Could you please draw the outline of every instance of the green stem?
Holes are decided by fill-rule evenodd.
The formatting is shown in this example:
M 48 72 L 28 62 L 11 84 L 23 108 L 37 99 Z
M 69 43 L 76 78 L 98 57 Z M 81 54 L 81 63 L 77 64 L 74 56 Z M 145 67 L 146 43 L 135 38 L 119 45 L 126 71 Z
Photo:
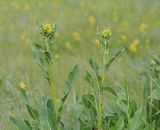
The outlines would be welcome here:
M 151 100 L 150 98 L 151 105 L 153 101 L 152 88 L 153 90 L 152 85 L 152 80 L 150 80 L 150 94 Z M 152 114 L 152 105 L 148 106 L 150 107 L 149 111 L 149 115 L 150 123 L 152 122 L 152 118 L 151 120 L 152 116 L 151 118 Z M 150 74 L 148 75 L 151 75 L 151 71 L 150 69 Z
M 102 128 L 102 95 L 99 95 L 98 108 L 98 130 L 101 130 Z
M 50 64 L 48 67 L 48 74 L 49 72 L 48 76 L 49 75 L 48 79 L 49 77 L 49 82 L 50 86 L 51 94 L 53 100 L 56 113 L 56 117 L 58 114 L 58 106 L 57 99 L 56 95 L 54 82 L 52 77 L 51 66 Z
M 99 93 L 98 106 L 98 130 L 101 130 L 102 128 L 102 108 L 103 96 L 102 96 L 99 88 Z M 108 43 L 106 42 L 108 41 L 105 41 L 105 45 L 103 57 L 103 63 L 104 67 L 105 67 L 106 61 L 107 50 L 106 49 Z M 105 68 L 104 69 L 102 79 L 103 83 L 104 82 L 105 76 Z
M 47 78 L 49 78 L 50 90 L 51 95 L 54 103 L 55 111 L 57 119 L 59 118 L 58 107 L 57 97 L 56 94 L 55 87 L 53 79 L 52 75 L 53 76 L 52 74 L 51 65 L 48 65 L 48 73 L 49 77 Z M 58 130 L 61 130 L 59 121 L 57 121 L 57 124 Z

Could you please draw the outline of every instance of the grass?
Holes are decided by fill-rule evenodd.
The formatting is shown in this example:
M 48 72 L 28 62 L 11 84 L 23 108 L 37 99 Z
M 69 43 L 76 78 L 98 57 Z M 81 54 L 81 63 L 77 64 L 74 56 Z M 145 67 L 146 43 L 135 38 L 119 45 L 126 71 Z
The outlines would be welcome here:
M 69 72 L 75 63 L 79 63 L 82 74 L 88 67 L 87 61 L 93 55 L 100 61 L 101 54 L 98 47 L 95 43 L 96 37 L 96 29 L 98 24 L 100 29 L 107 25 L 111 27 L 113 35 L 111 39 L 112 47 L 114 48 L 121 45 L 123 41 L 122 34 L 127 37 L 126 43 L 132 43 L 137 38 L 141 41 L 136 52 L 134 53 L 127 51 L 125 55 L 123 54 L 121 58 L 117 60 L 118 64 L 113 64 L 106 76 L 106 80 L 116 88 L 120 83 L 119 82 L 123 77 L 127 75 L 127 78 L 131 87 L 137 91 L 140 96 L 142 83 L 141 82 L 140 76 L 146 69 L 148 63 L 153 55 L 158 53 L 160 49 L 159 42 L 160 40 L 159 35 L 160 25 L 159 10 L 160 4 L 158 0 L 149 1 L 149 0 L 144 1 L 134 0 L 125 0 L 126 5 L 121 1 L 116 0 L 112 1 L 107 0 L 103 1 L 96 0 L 90 1 L 68 1 L 60 0 L 55 2 L 50 0 L 44 1 L 34 0 L 36 1 L 15 0 L 11 2 L 7 0 L 5 1 L 0 1 L 0 64 L 0 79 L 2 79 L 2 84 L 0 88 L 0 128 L 4 129 L 8 129 L 8 115 L 12 114 L 11 111 L 15 111 L 15 113 L 25 113 L 24 108 L 18 98 L 16 87 L 21 81 L 25 82 L 29 88 L 30 97 L 33 101 L 37 101 L 40 96 L 49 93 L 49 89 L 46 90 L 47 82 L 41 79 L 43 78 L 39 68 L 33 59 L 32 53 L 29 45 L 40 36 L 35 33 L 38 29 L 36 24 L 36 20 L 41 23 L 47 21 L 56 21 L 58 27 L 56 38 L 55 57 L 57 57 L 54 67 L 56 85 L 59 89 L 58 96 L 62 96 L 64 87 L 63 84 Z M 146 23 L 148 26 L 147 32 L 143 33 L 139 32 L 139 27 L 142 23 Z M 80 80 L 77 88 L 83 91 L 83 86 L 88 86 L 85 82 Z M 67 46 L 66 42 L 70 43 L 71 48 Z M 80 38 L 77 38 L 77 32 Z M 84 78 L 84 75 L 80 76 Z M 35 89 L 37 93 L 34 92 Z

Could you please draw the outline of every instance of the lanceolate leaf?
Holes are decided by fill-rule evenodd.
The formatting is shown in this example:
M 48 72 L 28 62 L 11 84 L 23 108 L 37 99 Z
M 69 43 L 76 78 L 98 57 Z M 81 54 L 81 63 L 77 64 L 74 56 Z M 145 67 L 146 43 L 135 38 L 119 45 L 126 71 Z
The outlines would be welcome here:
M 72 84 L 79 72 L 79 69 L 77 64 L 72 71 L 70 73 L 66 82 L 67 88 L 63 97 L 61 100 L 61 105 L 59 109 L 59 110 L 61 114 L 62 109 L 67 97 L 68 97 L 69 94 L 72 88 Z
M 94 80 L 92 76 L 89 72 L 86 72 L 85 80 L 86 78 L 86 80 L 91 86 L 92 87 L 94 88 Z
M 96 79 L 98 82 L 100 88 L 103 84 L 102 83 L 102 79 L 99 73 L 99 67 L 95 60 L 94 59 L 90 59 L 90 61 L 89 62 L 91 66 L 94 71 L 96 76 Z
M 93 70 L 94 69 L 97 73 L 99 69 L 99 67 L 95 60 L 94 59 L 90 59 L 90 61 L 89 62 Z
M 19 119 L 12 117 L 10 117 L 10 120 L 15 124 L 18 129 L 19 130 L 31 130 L 30 126 L 25 122 Z
M 37 110 L 33 109 L 30 105 L 26 104 L 27 108 L 28 111 L 30 115 L 33 119 L 38 121 L 39 119 L 39 114 Z
M 51 57 L 50 56 L 47 52 L 46 54 L 44 50 L 42 52 L 42 48 L 38 43 L 37 45 L 36 43 L 31 46 L 31 47 L 35 58 L 43 73 L 45 78 L 48 80 L 48 67 L 47 69 L 46 65 L 45 56 L 48 63 L 49 62 L 50 62 Z
M 108 92 L 116 96 L 117 96 L 117 92 L 116 94 L 115 90 L 110 87 L 101 87 L 100 89 L 102 93 L 107 92 Z
M 49 108 L 48 107 L 47 105 L 48 99 L 47 97 L 43 97 L 41 100 L 39 109 L 40 119 L 40 129 L 43 130 L 57 130 L 57 126 L 55 125 L 57 125 L 57 121 L 55 111 L 53 111 Z
M 140 108 L 140 109 L 136 111 L 134 115 L 129 121 L 129 127 L 128 125 L 129 130 L 141 130 L 143 127 L 146 116 L 144 112 L 143 108 Z
M 110 129 L 111 130 L 123 130 L 124 124 L 124 117 L 120 117 L 115 126 Z
M 126 44 L 120 48 L 115 54 L 105 65 L 105 70 L 107 71 L 110 66 L 115 59 L 124 51 L 127 44 Z

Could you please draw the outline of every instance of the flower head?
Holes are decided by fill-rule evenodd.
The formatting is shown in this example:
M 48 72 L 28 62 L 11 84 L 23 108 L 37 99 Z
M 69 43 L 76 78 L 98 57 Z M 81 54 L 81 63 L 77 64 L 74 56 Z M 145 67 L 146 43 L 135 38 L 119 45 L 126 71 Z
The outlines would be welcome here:
M 20 82 L 19 87 L 23 89 L 24 90 L 26 90 L 27 86 L 24 82 Z
M 107 27 L 103 29 L 102 32 L 102 36 L 107 39 L 109 39 L 111 35 L 111 31 L 110 28 Z
M 142 23 L 139 27 L 140 32 L 143 33 L 146 31 L 147 31 L 148 27 L 149 26 L 145 23 Z
M 43 24 L 42 27 L 42 31 L 44 35 L 49 34 L 52 32 L 52 28 L 51 24 L 47 23 L 45 24 Z
M 72 34 L 74 39 L 79 42 L 83 41 L 82 40 L 80 34 L 77 32 L 73 32 L 73 34 Z
M 139 39 L 135 39 L 128 47 L 129 51 L 133 52 L 134 54 L 137 50 L 137 47 L 140 43 Z

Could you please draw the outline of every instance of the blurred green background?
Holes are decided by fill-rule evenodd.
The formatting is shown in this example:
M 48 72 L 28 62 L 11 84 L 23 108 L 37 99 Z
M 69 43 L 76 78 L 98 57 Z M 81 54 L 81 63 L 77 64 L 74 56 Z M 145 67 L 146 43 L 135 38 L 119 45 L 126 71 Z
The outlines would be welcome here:
M 54 70 L 56 85 L 58 89 L 58 96 L 62 96 L 66 77 L 75 64 L 78 63 L 81 70 L 81 78 L 78 82 L 77 89 L 88 91 L 86 89 L 87 83 L 83 81 L 85 72 L 88 68 L 88 62 L 89 58 L 94 56 L 101 64 L 101 51 L 98 40 L 96 36 L 97 25 L 101 31 L 106 25 L 112 29 L 112 37 L 110 41 L 110 44 L 112 48 L 111 53 L 115 51 L 116 47 L 120 47 L 122 44 L 127 43 L 129 44 L 127 51 L 117 60 L 113 64 L 106 76 L 106 82 L 116 88 L 119 86 L 121 80 L 126 76 L 129 81 L 129 85 L 135 89 L 138 95 L 142 89 L 142 85 L 141 76 L 146 69 L 153 55 L 159 54 L 160 50 L 160 1 L 158 0 L 33 0 L 0 0 L 0 129 L 8 130 L 8 116 L 14 114 L 25 113 L 24 111 L 23 103 L 19 101 L 18 93 L 16 89 L 20 82 L 27 84 L 28 89 L 28 93 L 34 104 L 36 104 L 40 96 L 49 94 L 48 85 L 35 61 L 30 47 L 31 43 L 40 40 L 40 36 L 38 31 L 37 20 L 39 24 L 57 22 L 57 27 L 54 56 L 55 58 Z

